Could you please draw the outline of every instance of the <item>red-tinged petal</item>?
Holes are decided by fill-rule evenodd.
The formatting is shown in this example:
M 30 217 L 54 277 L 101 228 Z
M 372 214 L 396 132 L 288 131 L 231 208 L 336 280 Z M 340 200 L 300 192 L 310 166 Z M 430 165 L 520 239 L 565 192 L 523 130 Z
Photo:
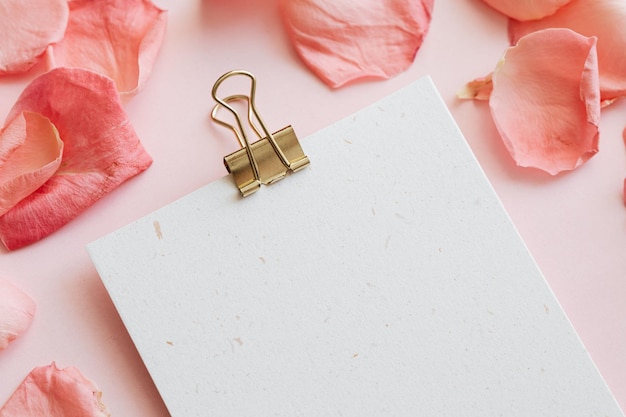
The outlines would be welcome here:
M 484 77 L 480 77 L 467 83 L 457 94 L 457 98 L 464 99 L 489 100 L 493 87 L 492 80 L 492 74 L 487 75 L 489 76 Z
M 110 77 L 114 80 L 120 93 L 129 98 L 138 92 L 145 83 L 151 71 L 164 37 L 167 20 L 167 12 L 160 9 L 148 0 L 74 0 L 69 3 L 70 7 L 70 16 L 64 40 L 51 48 L 53 66 L 62 67 L 74 67 L 88 69 Z
M 598 151 L 600 106 L 597 58 L 594 38 L 588 38 L 567 29 L 548 29 L 527 35 L 508 50 L 493 74 L 493 89 L 490 99 L 490 108 L 497 128 L 514 160 L 521 166 L 538 168 L 553 174 L 578 167 Z
M 57 68 L 35 79 L 24 91 L 11 111 L 7 120 L 11 120 L 18 114 L 24 111 L 37 112 L 49 118 L 56 127 L 64 144 L 64 152 L 61 166 L 51 178 L 33 193 L 26 197 L 0 218 L 0 238 L 8 249 L 15 249 L 41 239 L 70 221 L 124 181 L 146 169 L 153 162 L 142 146 L 123 108 L 114 83 L 108 78 L 90 71 L 79 69 Z
M 15 339 L 27 329 L 31 322 L 37 306 L 31 297 L 6 280 L 0 279 L 0 350 L 6 348 L 9 343 Z
M 496 10 L 511 18 L 522 21 L 539 19 L 553 14 L 560 8 L 569 3 L 572 0 L 482 0 L 487 4 Z
M 107 417 L 111 415 L 101 400 L 102 393 L 92 381 L 83 376 L 77 368 L 71 366 L 60 370 L 53 361 L 51 365 L 34 368 L 0 410 L 0 417 L 66 417 L 70 416 L 91 417 Z
M 63 149 L 63 143 L 59 137 L 58 132 L 49 119 L 37 113 L 23 112 L 15 117 L 0 134 L 0 217 L 21 200 L 33 192 L 49 179 L 60 166 Z
M 297 53 L 309 68 L 328 85 L 335 88 L 356 80 L 367 78 L 385 79 L 396 75 L 410 66 L 427 32 L 429 27 L 434 0 L 370 0 L 341 2 L 330 0 L 281 0 L 281 9 L 287 32 Z
M 24 72 L 33 67 L 41 55 L 45 52 L 49 45 L 62 39 L 68 19 L 69 10 L 67 0 L 1 0 L 0 5 L 0 74 Z
M 561 8 L 553 15 L 537 21 L 529 22 L 518 22 L 514 20 L 509 20 L 509 37 L 512 45 L 523 36 L 534 31 L 552 27 L 569 28 L 582 35 L 590 37 L 594 36 L 598 38 L 597 47 L 601 95 L 602 101 L 609 103 L 615 99 L 626 95 L 626 0 L 572 0 L 569 4 Z M 558 65 L 557 60 L 554 65 Z

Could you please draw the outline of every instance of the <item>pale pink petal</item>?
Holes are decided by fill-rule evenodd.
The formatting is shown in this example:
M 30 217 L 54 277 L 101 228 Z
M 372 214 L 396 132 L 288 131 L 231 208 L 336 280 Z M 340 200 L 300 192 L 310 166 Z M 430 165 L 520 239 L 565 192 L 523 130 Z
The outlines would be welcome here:
M 146 169 L 153 162 L 142 146 L 123 108 L 114 84 L 110 79 L 90 71 L 80 69 L 58 68 L 38 77 L 26 88 L 9 114 L 8 121 L 24 111 L 37 112 L 49 118 L 56 127 L 64 144 L 62 165 L 50 179 L 0 218 L 0 238 L 8 249 L 15 249 L 41 239 L 70 221 L 124 181 Z
M 516 46 L 509 48 L 493 74 L 493 89 L 490 99 L 490 108 L 497 128 L 506 146 L 518 165 L 538 168 L 553 174 L 578 167 L 598 151 L 600 106 L 595 38 L 588 38 L 567 29 L 547 29 L 529 35 L 521 39 Z
M 610 102 L 620 97 L 626 96 L 626 0 L 572 0 L 569 4 L 560 9 L 553 15 L 535 22 L 518 22 L 514 20 L 509 20 L 509 37 L 512 45 L 516 43 L 519 38 L 533 31 L 554 27 L 569 28 L 582 35 L 589 37 L 593 36 L 597 37 L 597 49 L 600 80 L 601 99 L 606 102 Z
M 539 19 L 554 14 L 557 10 L 571 1 L 572 0 L 482 0 L 487 4 L 496 10 L 511 18 L 516 19 L 521 21 Z
M 367 78 L 387 79 L 407 69 L 411 64 L 428 31 L 434 0 L 373 0 L 351 1 L 317 0 L 282 0 L 280 4 L 287 32 L 297 53 L 309 68 L 328 85 L 335 88 L 356 80 Z
M 21 200 L 33 192 L 49 179 L 60 166 L 63 146 L 56 129 L 49 119 L 37 113 L 24 112 L 17 115 L 0 134 L 0 217 Z
M 461 99 L 489 100 L 493 88 L 492 79 L 492 73 L 487 76 L 477 78 L 469 82 L 457 93 L 457 97 Z
M 69 3 L 70 7 L 70 17 L 65 36 L 63 40 L 51 48 L 52 65 L 60 67 L 74 67 L 88 69 L 110 77 L 114 80 L 120 93 L 129 97 L 137 93 L 142 87 L 150 74 L 165 33 L 167 20 L 167 12 L 160 9 L 148 0 L 74 0 Z
M 42 54 L 46 51 L 49 45 L 62 39 L 68 19 L 68 7 L 67 0 L 1 0 L 0 5 L 0 74 L 24 72 L 33 67 Z
M 92 381 L 83 376 L 77 368 L 71 366 L 60 370 L 53 361 L 51 365 L 34 368 L 0 410 L 0 417 L 68 417 L 72 416 L 79 417 L 107 417 L 111 415 L 101 400 L 102 393 Z
M 36 305 L 32 298 L 8 281 L 0 278 L 0 350 L 6 348 L 9 343 L 15 339 L 27 329 L 31 322 L 36 309 Z

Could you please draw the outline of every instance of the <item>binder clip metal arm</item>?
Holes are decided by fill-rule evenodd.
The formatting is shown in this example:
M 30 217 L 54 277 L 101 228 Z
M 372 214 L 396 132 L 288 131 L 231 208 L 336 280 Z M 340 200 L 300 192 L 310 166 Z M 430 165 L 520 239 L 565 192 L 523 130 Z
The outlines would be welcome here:
M 292 127 L 288 126 L 274 133 L 270 133 L 255 107 L 256 79 L 250 72 L 240 70 L 233 70 L 221 76 L 215 83 L 212 90 L 212 95 L 217 103 L 211 111 L 211 117 L 217 123 L 232 130 L 235 134 L 242 148 L 223 158 L 228 172 L 232 174 L 241 193 L 245 197 L 253 193 L 259 189 L 261 184 L 270 184 L 285 177 L 288 171 L 295 172 L 309 165 L 309 160 L 303 151 Z M 230 77 L 240 75 L 249 77 L 251 81 L 250 95 L 233 95 L 223 98 L 217 97 L 217 92 L 223 81 Z M 247 119 L 249 124 L 259 139 L 251 144 L 241 118 L 236 110 L 229 103 L 235 101 L 246 101 L 248 109 Z M 227 123 L 217 117 L 217 113 L 222 106 L 234 114 L 236 126 Z M 253 120 L 253 115 L 262 129 L 259 130 Z

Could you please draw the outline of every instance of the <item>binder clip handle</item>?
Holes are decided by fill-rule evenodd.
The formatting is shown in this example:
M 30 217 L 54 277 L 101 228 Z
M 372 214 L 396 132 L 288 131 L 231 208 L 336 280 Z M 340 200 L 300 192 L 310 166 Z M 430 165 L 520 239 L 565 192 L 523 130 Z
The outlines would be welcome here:
M 278 145 L 273 135 L 266 126 L 259 113 L 256 107 L 255 101 L 256 93 L 256 77 L 251 73 L 244 70 L 232 70 L 222 75 L 215 83 L 212 90 L 212 95 L 216 102 L 230 111 L 235 117 L 241 135 L 248 146 L 247 137 L 240 117 L 235 109 L 228 104 L 225 99 L 221 99 L 217 96 L 217 92 L 223 81 L 233 76 L 240 75 L 249 77 L 251 81 L 250 89 L 250 93 L 248 97 L 248 110 L 250 124 L 254 126 L 250 117 L 252 113 L 258 122 L 265 136 L 270 142 L 274 150 L 286 168 L 291 169 L 291 164 Z M 256 127 L 255 130 L 258 134 Z
M 219 110 L 224 105 L 218 104 L 213 107 L 211 113 L 211 117 L 214 122 L 232 131 L 236 137 L 242 149 L 246 147 L 246 140 L 240 132 L 242 130 L 218 118 L 217 114 Z M 249 105 L 249 97 L 245 95 L 237 94 L 235 95 L 229 96 L 222 99 L 224 102 L 229 103 L 235 101 L 245 101 L 248 109 L 248 122 L 260 140 L 263 136 L 252 119 L 253 114 L 250 106 Z M 235 118 L 239 118 L 238 114 Z
M 236 175 L 236 182 L 241 192 L 244 197 L 258 190 L 261 184 L 261 179 L 258 164 L 255 157 L 250 143 L 238 113 L 227 103 L 237 100 L 245 100 L 248 104 L 248 120 L 257 135 L 261 137 L 256 126 L 251 119 L 252 111 L 249 102 L 249 97 L 244 95 L 233 95 L 219 100 L 218 104 L 214 106 L 211 112 L 211 117 L 213 121 L 233 131 L 238 140 L 241 147 L 240 151 L 244 150 L 250 168 L 253 176 L 246 175 L 246 180 L 241 179 L 241 175 Z M 238 127 L 236 127 L 218 118 L 217 113 L 220 107 L 225 107 L 234 114 Z M 224 160 L 225 166 L 230 174 L 232 171 L 227 162 L 227 156 Z
M 304 154 L 292 127 L 288 126 L 272 134 L 263 121 L 255 105 L 256 79 L 250 72 L 242 70 L 233 70 L 219 77 L 212 88 L 212 95 L 217 103 L 211 111 L 211 118 L 217 123 L 233 131 L 242 148 L 223 159 L 229 173 L 233 174 L 236 184 L 244 197 L 258 190 L 261 184 L 270 184 L 285 177 L 288 171 L 298 171 L 309 164 L 308 157 Z M 228 78 L 237 75 L 242 75 L 251 79 L 251 87 L 249 95 L 236 94 L 222 98 L 218 97 L 217 92 L 223 82 Z M 250 126 L 259 139 L 251 144 L 240 116 L 230 103 L 236 101 L 247 101 L 247 118 Z M 223 107 L 230 111 L 235 118 L 236 126 L 219 119 L 216 113 Z M 262 127 L 259 129 L 253 119 Z

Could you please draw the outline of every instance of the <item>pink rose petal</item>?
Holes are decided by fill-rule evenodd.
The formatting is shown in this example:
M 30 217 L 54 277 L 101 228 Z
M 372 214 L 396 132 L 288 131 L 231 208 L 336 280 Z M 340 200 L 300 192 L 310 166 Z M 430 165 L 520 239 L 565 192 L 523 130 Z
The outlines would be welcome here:
M 569 28 L 582 35 L 590 37 L 594 36 L 598 38 L 597 49 L 600 78 L 601 100 L 607 104 L 620 97 L 626 96 L 626 0 L 572 0 L 569 4 L 561 8 L 553 15 L 535 22 L 518 22 L 513 20 L 509 20 L 509 36 L 511 44 L 515 44 L 521 37 L 534 31 L 552 27 Z
M 493 74 L 493 89 L 489 102 L 495 124 L 514 160 L 521 166 L 538 168 L 553 174 L 578 167 L 598 151 L 600 107 L 597 59 L 595 38 L 588 38 L 567 29 L 547 29 L 528 35 L 521 39 L 516 46 L 509 48 Z
M 335 88 L 356 80 L 367 78 L 390 78 L 407 69 L 411 64 L 428 31 L 434 0 L 374 0 L 352 1 L 314 0 L 282 0 L 280 4 L 287 32 L 297 53 L 309 68 L 328 85 Z
M 79 417 L 107 417 L 111 415 L 101 401 L 102 393 L 94 383 L 83 376 L 77 368 L 71 366 L 60 370 L 53 361 L 52 365 L 34 368 L 0 410 L 0 417 L 68 417 L 72 416 Z
M 571 1 L 572 0 L 486 0 L 482 0 L 487 4 L 496 10 L 511 18 L 516 19 L 521 21 L 539 19 L 554 14 L 558 9 Z
M 0 5 L 0 74 L 24 72 L 33 67 L 41 55 L 45 52 L 49 45 L 62 39 L 68 19 L 69 10 L 67 0 L 1 0 Z
M 9 114 L 8 121 L 24 111 L 37 112 L 49 118 L 56 127 L 64 144 L 64 153 L 61 166 L 47 182 L 19 203 L 0 218 L 0 240 L 10 249 L 15 249 L 41 239 L 70 221 L 124 181 L 146 169 L 153 162 L 142 146 L 122 106 L 114 83 L 108 78 L 90 71 L 80 69 L 58 68 L 38 77 L 26 88 Z
M 63 144 L 59 137 L 58 132 L 50 120 L 37 113 L 24 112 L 17 115 L 0 134 L 0 217 L 21 200 L 33 192 L 53 175 L 60 165 L 63 148 Z
M 51 48 L 53 66 L 62 67 L 74 67 L 88 69 L 110 77 L 114 80 L 120 93 L 125 96 L 131 97 L 141 89 L 150 74 L 164 36 L 167 22 L 167 12 L 160 9 L 148 0 L 74 0 L 69 3 L 70 7 L 70 16 L 64 40 Z
M 492 74 L 489 74 L 488 76 L 476 78 L 465 85 L 464 88 L 457 93 L 457 97 L 461 99 L 489 100 L 493 87 L 492 78 Z
M 36 303 L 25 293 L 6 280 L 0 279 L 0 350 L 6 348 L 9 343 L 15 339 L 27 329 L 31 322 L 36 309 Z

